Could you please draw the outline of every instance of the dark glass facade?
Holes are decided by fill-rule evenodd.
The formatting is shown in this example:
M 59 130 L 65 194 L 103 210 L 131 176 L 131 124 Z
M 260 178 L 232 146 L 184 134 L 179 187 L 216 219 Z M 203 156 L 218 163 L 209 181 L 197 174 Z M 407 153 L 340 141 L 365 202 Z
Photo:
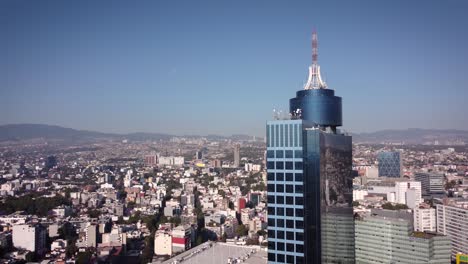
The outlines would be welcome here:
M 290 114 L 300 109 L 301 111 L 301 119 L 311 122 L 324 127 L 330 127 L 334 128 L 342 125 L 342 98 L 334 95 L 334 90 L 328 89 L 317 89 L 313 90 L 302 90 L 298 91 L 295 98 L 290 99 Z
M 352 176 L 351 172 L 352 162 L 352 142 L 350 136 L 338 135 L 324 132 L 318 129 L 304 131 L 304 141 L 303 145 L 304 159 L 304 187 L 305 237 L 304 246 L 309 249 L 305 256 L 307 263 L 354 263 L 354 225 L 352 203 Z

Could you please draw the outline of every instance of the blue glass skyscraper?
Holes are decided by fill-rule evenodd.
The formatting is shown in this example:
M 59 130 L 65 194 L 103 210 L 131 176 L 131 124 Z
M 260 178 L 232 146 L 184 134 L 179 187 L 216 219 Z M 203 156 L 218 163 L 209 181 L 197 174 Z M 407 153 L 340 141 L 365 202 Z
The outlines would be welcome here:
M 341 97 L 336 97 L 333 90 L 327 88 L 320 76 L 320 68 L 317 63 L 317 35 L 313 34 L 313 62 L 309 69 L 309 78 L 303 90 L 297 92 L 296 97 L 290 100 L 290 119 L 267 121 L 267 171 L 268 205 L 268 263 L 354 263 L 354 222 L 352 206 L 352 142 L 351 137 L 340 133 L 336 128 L 342 125 Z
M 396 151 L 384 151 L 386 152 L 381 152 L 379 153 L 377 158 L 378 162 L 378 165 L 379 177 L 393 177 L 400 178 L 403 172 L 402 168 L 401 153 Z

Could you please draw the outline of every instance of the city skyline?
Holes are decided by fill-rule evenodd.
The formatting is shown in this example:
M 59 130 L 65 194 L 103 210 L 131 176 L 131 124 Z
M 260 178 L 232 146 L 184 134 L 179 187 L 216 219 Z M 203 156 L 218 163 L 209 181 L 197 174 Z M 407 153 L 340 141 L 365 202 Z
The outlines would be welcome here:
M 438 2 L 407 2 L 377 3 L 362 0 L 358 4 L 327 2 L 285 4 L 280 2 L 252 3 L 241 2 L 220 4 L 212 2 L 177 4 L 168 3 L 142 2 L 138 5 L 120 2 L 85 2 L 66 4 L 58 1 L 34 2 L 4 1 L 0 12 L 4 22 L 0 27 L 7 41 L 0 43 L 0 54 L 5 58 L 0 64 L 4 77 L 0 78 L 0 95 L 5 101 L 0 106 L 0 124 L 23 123 L 39 123 L 111 133 L 152 132 L 175 134 L 245 134 L 263 136 L 266 121 L 271 119 L 273 107 L 288 112 L 284 99 L 303 87 L 311 59 L 311 36 L 314 26 L 319 32 L 319 59 L 327 85 L 348 99 L 343 103 L 345 129 L 352 132 L 366 132 L 392 128 L 450 128 L 468 130 L 463 104 L 468 92 L 463 88 L 468 82 L 463 72 L 467 65 L 468 52 L 463 48 L 468 42 L 463 26 L 468 22 L 463 11 L 468 4 L 460 1 Z

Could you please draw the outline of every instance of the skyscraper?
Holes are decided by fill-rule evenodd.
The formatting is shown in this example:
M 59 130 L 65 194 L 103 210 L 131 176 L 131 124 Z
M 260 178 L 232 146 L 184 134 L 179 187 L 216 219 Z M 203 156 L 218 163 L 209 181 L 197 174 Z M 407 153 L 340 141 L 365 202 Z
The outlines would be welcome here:
M 268 263 L 354 263 L 354 222 L 352 204 L 352 137 L 340 133 L 336 128 L 342 125 L 342 113 L 341 98 L 334 95 L 334 90 L 327 88 L 320 75 L 320 67 L 317 62 L 317 36 L 314 31 L 312 64 L 309 68 L 309 78 L 303 90 L 298 91 L 295 98 L 290 99 L 290 120 L 276 120 L 267 122 L 267 160 L 268 204 Z
M 401 177 L 402 173 L 403 173 L 402 166 L 401 153 L 396 151 L 392 151 L 394 152 L 380 152 L 378 155 L 378 163 L 379 177 Z
M 240 144 L 235 144 L 234 149 L 234 167 L 236 167 L 236 168 L 240 166 Z

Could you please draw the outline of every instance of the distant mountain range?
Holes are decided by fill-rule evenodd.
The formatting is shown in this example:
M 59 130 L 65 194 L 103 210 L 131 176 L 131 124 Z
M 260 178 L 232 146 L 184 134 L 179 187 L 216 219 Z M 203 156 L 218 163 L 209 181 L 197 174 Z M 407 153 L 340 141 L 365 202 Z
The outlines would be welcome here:
M 367 133 L 352 134 L 354 142 L 361 143 L 395 143 L 418 144 L 429 144 L 454 145 L 468 143 L 468 131 L 449 129 L 438 130 L 434 129 L 425 129 L 411 128 L 404 130 L 383 130 L 375 132 Z
M 10 125 L 0 125 L 0 142 L 9 141 L 17 141 L 43 138 L 41 139 L 54 140 L 81 141 L 106 139 L 113 140 L 121 140 L 126 139 L 135 141 L 154 140 L 167 140 L 175 136 L 174 135 L 159 133 L 145 133 L 141 132 L 125 134 L 108 133 L 80 130 L 51 125 L 35 124 L 14 124 Z M 442 145 L 447 144 L 459 144 L 463 142 L 468 143 L 468 131 L 458 130 L 410 129 L 404 130 L 385 130 L 368 133 L 357 133 L 351 134 L 354 142 L 361 143 L 396 143 L 417 144 L 438 143 Z M 220 140 L 224 139 L 245 140 L 253 139 L 246 135 L 233 135 L 229 137 L 216 135 L 200 136 L 192 136 L 186 137 L 203 137 Z

